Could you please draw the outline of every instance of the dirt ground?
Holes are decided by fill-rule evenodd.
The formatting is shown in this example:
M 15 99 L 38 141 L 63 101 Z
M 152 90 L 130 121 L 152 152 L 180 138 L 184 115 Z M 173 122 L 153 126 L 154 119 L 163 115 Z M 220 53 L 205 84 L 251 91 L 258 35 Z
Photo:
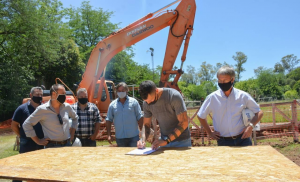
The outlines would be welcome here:
M 284 155 L 288 158 L 295 163 L 300 166 L 300 144 L 299 142 L 297 143 L 294 142 L 292 137 L 283 137 L 279 138 L 273 138 L 269 139 L 261 140 L 258 141 L 258 145 L 270 145 L 276 149 L 278 151 Z

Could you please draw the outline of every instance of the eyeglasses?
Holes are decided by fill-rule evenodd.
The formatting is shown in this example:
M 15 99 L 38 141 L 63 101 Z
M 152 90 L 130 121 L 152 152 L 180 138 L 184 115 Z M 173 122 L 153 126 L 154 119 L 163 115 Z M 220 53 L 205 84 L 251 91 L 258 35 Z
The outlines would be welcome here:
M 59 113 L 57 116 L 61 125 L 63 125 L 63 121 Z

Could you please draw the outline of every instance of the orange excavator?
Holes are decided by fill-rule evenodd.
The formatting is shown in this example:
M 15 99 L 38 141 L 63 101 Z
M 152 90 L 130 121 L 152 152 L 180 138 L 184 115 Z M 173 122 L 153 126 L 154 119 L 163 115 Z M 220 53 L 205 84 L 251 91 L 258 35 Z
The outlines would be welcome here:
M 112 33 L 96 45 L 91 54 L 81 81 L 77 88 L 86 88 L 88 92 L 88 98 L 89 102 L 95 103 L 99 109 L 103 118 L 111 101 L 116 98 L 115 94 L 114 85 L 112 81 L 105 80 L 105 69 L 109 61 L 118 53 L 128 47 L 138 42 L 168 26 L 170 27 L 164 60 L 161 75 L 159 86 L 162 87 L 168 87 L 180 90 L 177 83 L 181 75 L 183 74 L 182 67 L 185 60 L 190 38 L 192 34 L 194 20 L 196 8 L 195 0 L 178 0 L 170 4 L 153 13 L 151 13 L 129 25 L 124 28 Z M 181 67 L 177 70 L 172 70 L 174 64 L 179 51 L 182 44 L 184 39 L 185 40 L 183 53 L 181 59 Z M 73 104 L 76 98 L 72 91 L 67 91 L 67 98 L 66 102 Z M 44 103 L 50 99 L 49 90 L 45 90 L 43 100 Z M 164 10 L 177 2 L 180 2 L 175 10 Z M 173 81 L 169 83 L 169 77 L 171 74 L 176 76 Z M 58 80 L 64 84 L 68 88 L 59 78 L 56 78 L 56 84 Z M 25 98 L 22 103 L 26 102 L 29 98 Z
M 196 8 L 195 0 L 178 0 L 170 4 L 153 13 L 151 13 L 129 25 L 124 28 L 112 33 L 106 38 L 99 42 L 93 50 L 91 54 L 81 81 L 77 88 L 86 88 L 88 92 L 88 97 L 89 101 L 96 104 L 100 111 L 100 113 L 106 113 L 112 98 L 108 99 L 108 96 L 112 94 L 113 83 L 105 80 L 105 69 L 109 61 L 118 53 L 128 47 L 138 42 L 168 26 L 170 26 L 167 45 L 161 75 L 159 86 L 162 87 L 169 87 L 179 90 L 177 83 L 181 75 L 183 74 L 182 67 L 185 60 L 190 38 L 192 34 L 193 27 Z M 182 44 L 184 39 L 185 40 L 183 53 L 181 59 L 181 67 L 177 70 L 172 70 L 174 64 L 179 51 Z M 164 10 L 177 2 L 180 2 L 175 10 Z M 174 81 L 169 82 L 169 78 L 170 74 L 175 75 Z
M 112 33 L 106 38 L 99 42 L 93 50 L 88 61 L 82 80 L 78 86 L 78 88 L 86 88 L 88 92 L 88 101 L 96 104 L 101 114 L 101 117 L 105 118 L 108 108 L 108 107 L 112 100 L 116 98 L 114 83 L 111 81 L 105 80 L 105 69 L 109 61 L 118 53 L 128 47 L 138 42 L 168 26 L 170 26 L 167 45 L 159 84 L 159 87 L 168 87 L 180 90 L 177 84 L 180 77 L 183 73 L 182 68 L 185 60 L 190 38 L 192 34 L 194 20 L 196 8 L 195 0 L 178 0 L 170 4 L 153 13 L 151 13 L 129 25 L 124 28 Z M 181 59 L 181 67 L 177 70 L 172 70 L 183 41 L 185 39 L 183 53 Z M 66 92 L 67 96 L 66 102 L 70 104 L 75 103 L 76 98 L 73 92 L 57 77 L 56 83 L 61 82 L 70 90 Z M 44 90 L 43 104 L 50 99 L 50 90 Z M 178 2 L 180 2 L 175 10 L 164 10 Z M 174 80 L 170 82 L 168 78 L 173 74 Z M 23 103 L 27 102 L 29 98 L 23 99 Z M 105 127 L 100 133 L 101 137 L 105 129 Z

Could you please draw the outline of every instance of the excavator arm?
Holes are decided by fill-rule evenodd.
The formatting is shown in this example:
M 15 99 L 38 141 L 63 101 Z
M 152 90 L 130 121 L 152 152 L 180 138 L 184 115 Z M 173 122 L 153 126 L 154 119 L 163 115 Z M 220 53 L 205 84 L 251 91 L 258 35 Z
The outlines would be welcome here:
M 103 89 L 105 81 L 104 76 L 100 77 L 100 75 L 104 72 L 109 61 L 118 53 L 128 47 L 138 42 L 168 26 L 170 26 L 169 34 L 160 82 L 160 87 L 170 87 L 179 90 L 177 83 L 182 73 L 182 65 L 185 60 L 190 37 L 192 32 L 196 8 L 195 0 L 182 0 L 175 10 L 171 10 L 163 11 L 164 9 L 179 1 L 177 1 L 153 13 L 151 13 L 137 21 L 118 31 L 113 33 L 98 43 L 91 53 L 86 69 L 82 77 L 82 80 L 79 85 L 79 88 L 87 88 L 89 100 L 92 101 L 94 97 L 98 92 L 95 92 L 96 84 L 100 78 L 100 91 Z M 179 70 L 173 71 L 172 69 L 184 38 L 185 38 L 184 51 L 181 60 L 182 62 Z M 173 82 L 168 82 L 170 73 L 176 75 Z

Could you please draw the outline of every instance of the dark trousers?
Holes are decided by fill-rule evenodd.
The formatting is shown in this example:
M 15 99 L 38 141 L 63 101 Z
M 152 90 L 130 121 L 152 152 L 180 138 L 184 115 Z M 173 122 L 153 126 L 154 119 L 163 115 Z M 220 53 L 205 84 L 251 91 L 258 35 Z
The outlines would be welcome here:
M 44 147 L 44 146 L 36 144 L 32 139 L 24 138 L 20 138 L 20 148 L 19 152 L 20 154 L 33 151 L 43 149 Z M 21 182 L 23 181 L 17 180 L 13 180 L 13 182 Z
M 96 147 L 96 140 L 93 141 L 93 140 L 87 138 L 83 138 L 77 137 L 80 141 L 82 145 L 82 147 Z
M 219 139 L 217 142 L 219 147 L 220 146 L 252 146 L 252 142 L 250 138 L 250 137 L 245 139 L 241 139 L 241 136 L 235 139 Z
M 137 134 L 137 136 L 130 138 L 124 138 L 120 139 L 116 138 L 117 146 L 120 147 L 137 147 L 137 141 L 139 140 L 139 136 Z
M 19 152 L 20 154 L 23 153 L 29 152 L 42 149 L 44 148 L 44 146 L 36 144 L 32 139 L 24 138 L 20 138 L 20 148 Z

